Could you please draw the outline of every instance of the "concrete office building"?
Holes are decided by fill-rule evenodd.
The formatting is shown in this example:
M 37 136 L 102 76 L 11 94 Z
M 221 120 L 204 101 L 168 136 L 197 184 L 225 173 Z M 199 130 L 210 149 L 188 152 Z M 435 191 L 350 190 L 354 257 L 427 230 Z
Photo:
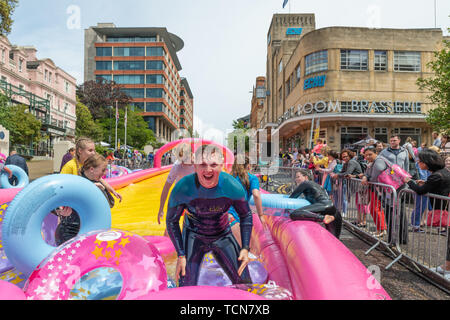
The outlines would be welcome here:
M 308 147 L 311 143 L 311 130 L 320 127 L 320 137 L 325 140 L 331 148 L 339 150 L 369 135 L 384 142 L 388 141 L 390 135 L 399 134 L 403 141 L 409 136 L 420 142 L 431 143 L 431 128 L 425 121 L 427 111 L 435 107 L 427 98 L 429 92 L 420 91 L 415 81 L 420 77 L 432 76 L 432 71 L 426 64 L 434 59 L 434 52 L 442 48 L 444 38 L 441 29 L 376 29 L 353 27 L 328 27 L 315 29 L 315 14 L 274 14 L 268 33 L 268 46 L 266 80 L 266 99 L 264 104 L 262 120 L 255 128 L 261 130 L 266 129 L 272 134 L 278 134 L 281 147 Z
M 111 23 L 98 23 L 98 25 L 85 30 L 85 61 L 84 80 L 88 81 L 102 78 L 106 80 L 113 81 L 122 86 L 125 93 L 132 97 L 134 109 L 139 110 L 159 141 L 164 143 L 172 140 L 172 133 L 179 128 L 192 129 L 193 117 L 193 96 L 187 80 L 179 75 L 182 68 L 176 53 L 184 47 L 184 42 L 177 36 L 168 32 L 166 28 L 119 28 Z

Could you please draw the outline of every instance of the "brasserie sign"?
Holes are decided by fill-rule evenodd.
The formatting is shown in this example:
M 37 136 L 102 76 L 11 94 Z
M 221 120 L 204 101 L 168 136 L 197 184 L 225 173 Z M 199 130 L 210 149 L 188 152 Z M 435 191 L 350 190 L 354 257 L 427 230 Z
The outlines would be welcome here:
M 376 114 L 422 114 L 422 106 L 421 102 L 382 101 L 378 102 L 366 100 L 354 100 L 350 102 L 341 102 L 337 101 L 333 103 L 332 101 L 328 102 L 328 103 L 322 100 L 314 103 L 309 103 L 301 104 L 296 107 L 293 106 L 280 117 L 278 119 L 278 125 L 289 119 L 298 116 L 316 113 L 353 113 Z

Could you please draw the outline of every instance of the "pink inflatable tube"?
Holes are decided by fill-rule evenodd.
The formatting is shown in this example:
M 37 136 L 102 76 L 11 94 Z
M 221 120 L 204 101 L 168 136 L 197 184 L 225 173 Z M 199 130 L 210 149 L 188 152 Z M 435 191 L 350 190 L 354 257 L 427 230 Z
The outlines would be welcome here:
M 159 291 L 159 292 L 150 293 L 136 300 L 266 300 L 264 298 L 249 292 L 237 289 L 224 287 L 204 286 L 189 286 L 187 287 L 182 287 Z
M 257 254 L 261 254 L 266 268 L 269 273 L 269 279 L 275 281 L 278 285 L 291 291 L 296 299 L 301 300 L 374 300 L 385 299 L 390 300 L 389 296 L 367 268 L 337 239 L 319 224 L 306 221 L 292 221 L 283 217 L 265 216 L 268 229 L 264 229 L 258 219 L 254 217 L 254 234 Z M 264 208 L 265 212 L 272 209 Z
M 168 166 L 160 168 L 153 168 L 139 171 L 125 175 L 117 177 L 106 179 L 105 180 L 116 190 L 127 186 L 133 183 L 136 183 L 164 173 L 169 171 L 172 166 Z
M 225 157 L 224 161 L 226 170 L 230 173 L 234 160 L 234 154 L 226 147 L 213 141 L 196 138 L 187 138 L 185 139 L 177 140 L 169 143 L 161 147 L 156 153 L 154 159 L 154 164 L 155 168 L 161 167 L 161 159 L 163 155 L 167 152 L 171 150 L 180 144 L 183 143 L 191 144 L 191 150 L 196 151 L 198 147 L 209 144 L 217 146 L 224 150 L 224 157 Z
M 24 290 L 28 299 L 41 300 L 53 300 L 60 299 L 65 300 L 70 297 L 70 291 L 82 276 L 92 270 L 102 267 L 108 267 L 113 268 L 120 272 L 123 280 L 123 286 L 117 300 L 134 300 L 144 296 L 151 292 L 166 289 L 167 275 L 164 262 L 156 248 L 141 237 L 130 232 L 113 229 L 112 230 L 94 231 L 76 237 L 60 246 L 35 269 L 25 284 Z

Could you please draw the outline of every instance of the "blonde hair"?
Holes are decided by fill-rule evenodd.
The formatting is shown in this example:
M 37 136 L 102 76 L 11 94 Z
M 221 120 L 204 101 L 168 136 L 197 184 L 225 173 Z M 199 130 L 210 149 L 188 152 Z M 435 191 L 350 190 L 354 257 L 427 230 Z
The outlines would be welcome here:
M 433 146 L 428 147 L 428 149 L 432 150 L 438 153 L 440 152 L 440 148 L 436 146 L 433 145 Z
M 86 149 L 88 144 L 93 143 L 95 142 L 89 138 L 85 137 L 81 137 L 76 141 L 76 145 L 75 156 L 78 161 L 80 161 L 79 151 L 82 150 Z
M 85 171 L 91 168 L 96 168 L 103 164 L 107 164 L 107 160 L 101 155 L 97 153 L 96 154 L 89 156 L 84 163 L 81 169 L 80 168 L 80 173 Z

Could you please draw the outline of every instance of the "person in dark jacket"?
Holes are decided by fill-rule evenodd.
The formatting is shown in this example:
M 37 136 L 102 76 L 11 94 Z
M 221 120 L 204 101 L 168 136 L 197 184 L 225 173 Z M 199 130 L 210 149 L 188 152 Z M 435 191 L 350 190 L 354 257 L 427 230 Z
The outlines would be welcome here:
M 405 181 L 411 189 L 419 195 L 424 195 L 428 193 L 437 195 L 448 196 L 450 193 L 450 171 L 445 168 L 445 163 L 442 157 L 435 151 L 429 149 L 425 149 L 418 154 L 418 163 L 421 170 L 427 170 L 431 172 L 431 174 L 426 181 L 419 180 L 415 181 L 409 178 L 405 178 Z M 444 274 L 447 279 L 450 279 L 450 239 L 447 234 L 447 226 L 445 229 L 441 231 L 441 235 L 447 236 L 447 251 L 445 264 L 436 268 L 436 271 Z M 436 212 L 449 211 L 449 200 L 435 199 L 430 197 L 430 201 L 433 208 Z M 447 223 L 446 221 L 442 221 L 442 223 Z
M 26 172 L 27 176 L 29 176 L 28 165 L 27 167 L 26 161 L 24 158 L 19 155 L 15 149 L 16 148 L 12 148 L 9 156 L 6 160 L 5 165 L 13 165 L 17 166 L 21 168 Z M 16 177 L 14 175 L 13 177 L 9 179 L 9 183 L 14 186 L 15 184 L 16 186 L 18 182 Z
M 64 156 L 63 156 L 60 168 L 60 171 L 68 161 L 72 160 L 75 154 L 75 147 L 71 147 L 73 148 L 70 148 Z

